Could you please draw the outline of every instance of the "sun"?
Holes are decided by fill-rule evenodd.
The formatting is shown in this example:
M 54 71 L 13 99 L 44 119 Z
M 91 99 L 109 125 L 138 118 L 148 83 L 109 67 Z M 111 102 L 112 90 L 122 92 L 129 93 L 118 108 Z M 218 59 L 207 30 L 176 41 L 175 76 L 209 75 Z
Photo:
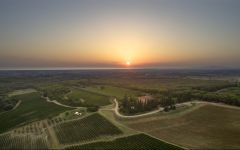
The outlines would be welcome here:
M 129 66 L 131 65 L 131 62 L 130 61 L 126 61 L 126 65 Z

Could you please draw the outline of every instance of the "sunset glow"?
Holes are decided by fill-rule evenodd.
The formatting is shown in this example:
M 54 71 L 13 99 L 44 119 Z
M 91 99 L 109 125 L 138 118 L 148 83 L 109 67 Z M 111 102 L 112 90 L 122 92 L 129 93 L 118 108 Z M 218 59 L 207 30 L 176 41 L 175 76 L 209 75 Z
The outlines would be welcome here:
M 131 64 L 130 60 L 129 62 L 128 60 L 126 63 L 127 66 L 130 66 Z
M 130 1 L 126 0 L 120 1 L 105 0 L 101 1 L 76 1 L 70 2 L 53 0 L 52 4 L 47 1 L 34 3 L 29 1 L 11 3 L 6 0 L 2 0 L 0 7 L 1 32 L 0 49 L 0 67 L 62 67 L 122 67 L 125 65 L 133 67 L 176 67 L 213 66 L 217 65 L 234 67 L 240 65 L 239 52 L 240 42 L 236 39 L 240 39 L 240 30 L 238 25 L 240 24 L 239 9 L 240 5 L 238 1 L 231 1 L 227 5 L 220 1 L 210 3 L 187 0 L 178 5 L 178 1 L 174 0 L 166 1 L 158 1 L 152 0 L 146 1 L 142 0 L 136 1 Z M 134 65 L 130 64 L 134 61 Z

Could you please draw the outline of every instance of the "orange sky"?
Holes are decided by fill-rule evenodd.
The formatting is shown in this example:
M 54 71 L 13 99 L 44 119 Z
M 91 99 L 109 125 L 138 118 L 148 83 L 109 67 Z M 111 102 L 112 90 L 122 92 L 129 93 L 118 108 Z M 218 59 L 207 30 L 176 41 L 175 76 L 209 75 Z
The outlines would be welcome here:
M 1 22 L 0 31 L 0 67 L 90 67 L 125 67 L 127 61 L 131 61 L 131 67 L 153 67 L 170 66 L 219 65 L 240 66 L 240 25 L 240 20 L 239 1 L 224 2 L 220 1 L 199 1 L 185 0 L 181 2 L 177 0 L 162 1 L 148 0 L 130 0 L 114 1 L 110 0 L 76 1 L 68 2 L 63 0 L 41 1 L 36 2 L 30 1 L 24 1 L 24 2 L 4 0 L 0 2 L 0 18 Z

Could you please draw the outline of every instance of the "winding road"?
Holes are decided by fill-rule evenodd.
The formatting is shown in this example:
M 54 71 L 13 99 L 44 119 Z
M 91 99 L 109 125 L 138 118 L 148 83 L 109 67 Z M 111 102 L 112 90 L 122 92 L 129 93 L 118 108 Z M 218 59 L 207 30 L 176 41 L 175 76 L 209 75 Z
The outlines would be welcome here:
M 133 115 L 129 116 L 121 114 L 119 111 L 119 105 L 117 100 L 116 99 L 115 97 L 114 102 L 115 102 L 115 106 L 114 111 L 117 116 L 123 118 L 136 118 L 145 116 L 154 114 L 164 110 L 164 108 L 163 107 L 159 107 L 159 108 L 160 109 L 156 110 L 142 114 L 137 115 Z
M 64 107 L 71 108 L 83 108 L 81 107 L 75 107 L 62 104 L 55 100 L 50 100 L 50 98 L 48 97 L 43 97 L 42 95 L 42 98 L 46 99 L 47 102 L 56 104 L 57 105 Z

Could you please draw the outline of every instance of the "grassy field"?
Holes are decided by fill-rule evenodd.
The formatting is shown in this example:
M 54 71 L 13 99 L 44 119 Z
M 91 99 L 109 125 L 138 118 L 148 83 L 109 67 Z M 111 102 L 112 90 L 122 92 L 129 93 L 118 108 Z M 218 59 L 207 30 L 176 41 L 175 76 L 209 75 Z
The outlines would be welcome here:
M 156 139 L 144 134 L 139 134 L 137 135 L 133 135 L 128 137 L 120 138 L 117 139 L 112 141 L 103 142 L 99 142 L 82 145 L 78 146 L 74 146 L 67 148 L 66 149 L 66 150 L 89 149 L 93 150 L 94 149 L 138 149 L 151 150 L 155 149 L 168 150 L 179 150 L 183 149 L 170 144 L 164 142 Z
M 194 87 L 213 87 L 227 85 L 230 83 L 228 81 L 212 80 L 208 80 L 192 79 L 180 77 L 165 77 L 151 78 L 147 77 L 143 78 L 137 78 L 129 76 L 130 77 L 124 78 L 105 78 L 93 80 L 93 82 L 95 82 L 101 84 L 108 84 L 114 86 L 119 86 L 129 88 L 145 90 L 148 89 L 162 91 L 169 89 L 188 89 Z
M 70 88 L 67 86 L 63 86 L 62 84 L 58 84 L 54 83 L 56 84 L 47 85 L 38 87 L 38 90 L 42 92 L 44 96 L 46 96 L 50 98 L 51 100 L 55 100 L 59 101 L 64 99 L 64 95 L 70 92 Z
M 159 117 L 159 120 L 156 116 L 153 118 L 149 117 L 149 118 L 138 120 L 125 122 L 129 127 L 148 133 L 152 135 L 161 139 L 181 145 L 189 148 L 196 149 L 240 149 L 240 109 L 227 108 L 208 104 L 206 104 L 191 111 L 187 113 L 183 113 L 182 115 L 175 115 L 172 117 L 167 117 L 163 118 Z
M 240 87 L 229 87 L 231 88 L 226 88 L 219 91 L 217 92 L 224 94 L 230 94 L 238 96 L 240 99 Z
M 65 96 L 67 97 L 64 101 L 68 103 L 75 106 L 104 106 L 110 104 L 111 104 L 110 101 L 109 97 L 107 96 L 95 93 L 82 90 L 78 90 L 74 89 L 73 91 L 66 95 Z M 66 101 L 71 101 L 69 102 Z
M 55 117 L 60 118 L 64 120 L 68 120 L 77 119 L 83 117 L 87 114 L 86 109 L 87 108 L 78 108 L 76 109 L 67 111 L 58 115 L 58 116 Z M 80 115 L 75 115 L 75 112 L 78 112 L 82 114 Z
M 88 92 L 89 91 L 102 94 L 105 95 L 113 97 L 118 97 L 116 98 L 120 99 L 124 98 L 125 95 L 132 96 L 137 96 L 141 94 L 142 93 L 138 91 L 125 88 L 116 87 L 112 86 L 89 86 L 85 88 Z
M 11 111 L 5 112 L 0 114 L 0 120 L 1 124 L 0 125 L 0 133 L 4 132 L 19 125 L 25 124 L 32 121 L 44 119 L 48 117 L 52 117 L 57 115 L 60 113 L 71 109 L 55 105 L 56 104 L 46 102 L 45 100 L 40 97 L 40 94 L 35 92 L 35 93 L 26 94 L 17 96 L 17 98 L 21 100 L 22 101 L 20 105 L 15 109 Z
M 55 131 L 59 141 L 62 144 L 73 143 L 82 142 L 86 141 L 93 140 L 102 136 L 110 136 L 117 135 L 122 133 L 122 131 L 120 130 L 106 119 L 100 115 L 96 113 L 92 115 L 85 118 L 68 122 L 58 125 L 54 128 Z
M 34 89 L 23 89 L 21 90 L 16 90 L 12 92 L 11 91 L 8 95 L 9 97 L 19 95 L 26 94 L 36 92 L 38 92 Z

